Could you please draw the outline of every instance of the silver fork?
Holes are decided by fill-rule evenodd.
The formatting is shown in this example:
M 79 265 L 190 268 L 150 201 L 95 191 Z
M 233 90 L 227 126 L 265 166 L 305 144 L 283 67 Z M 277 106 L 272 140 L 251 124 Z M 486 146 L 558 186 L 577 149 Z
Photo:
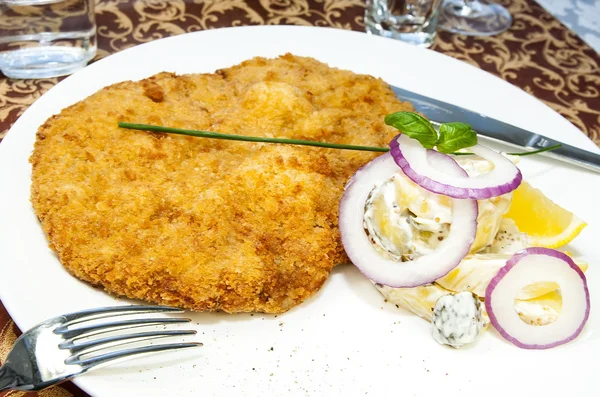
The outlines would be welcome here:
M 0 391 L 11 389 L 27 391 L 42 389 L 83 373 L 97 366 L 114 360 L 128 358 L 134 355 L 201 346 L 201 343 L 174 343 L 154 345 L 147 343 L 156 338 L 197 334 L 192 330 L 159 330 L 122 333 L 105 336 L 100 334 L 128 331 L 133 328 L 191 322 L 187 318 L 170 318 L 160 317 L 146 318 L 114 319 L 114 317 L 132 314 L 163 313 L 175 313 L 184 311 L 173 307 L 157 306 L 131 305 L 92 309 L 59 316 L 45 321 L 30 329 L 18 338 L 0 369 Z M 143 346 L 125 348 L 121 346 L 133 342 L 144 342 Z M 109 319 L 104 322 L 92 321 L 99 319 Z M 117 350 L 106 350 L 118 346 Z

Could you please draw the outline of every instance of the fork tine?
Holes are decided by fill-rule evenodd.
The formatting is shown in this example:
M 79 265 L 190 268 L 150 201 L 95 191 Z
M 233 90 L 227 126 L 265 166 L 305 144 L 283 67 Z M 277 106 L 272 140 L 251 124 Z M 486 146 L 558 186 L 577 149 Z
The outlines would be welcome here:
M 193 330 L 165 330 L 161 331 L 157 331 L 141 332 L 111 336 L 83 342 L 79 343 L 75 343 L 76 337 L 59 344 L 59 349 L 67 349 L 71 351 L 71 353 L 76 353 L 89 348 L 108 344 L 114 342 L 143 338 L 148 339 L 152 338 L 176 336 L 193 335 L 197 334 L 197 332 Z
M 93 367 L 107 362 L 140 354 L 187 348 L 204 346 L 202 343 L 190 342 L 192 343 L 178 343 L 131 348 L 113 352 L 106 353 L 101 355 L 84 359 L 81 358 L 83 353 L 73 355 L 65 360 L 65 364 L 76 365 L 83 366 L 85 371 Z
M 184 312 L 183 309 L 167 306 L 128 305 L 124 305 L 122 306 L 114 306 L 89 309 L 63 315 L 62 317 L 68 322 L 72 322 L 72 324 L 77 324 L 76 320 L 84 321 L 96 318 L 100 318 L 124 314 L 137 314 L 163 312 L 176 313 Z
M 121 328 L 129 328 L 133 326 L 142 326 L 163 324 L 186 323 L 192 320 L 188 318 L 142 318 L 138 319 L 134 319 L 110 322 L 85 326 L 73 329 L 69 329 L 70 324 L 66 324 L 59 326 L 54 329 L 54 334 L 59 334 L 68 339 L 97 331 L 102 331 L 106 332 L 111 331 L 115 331 Z

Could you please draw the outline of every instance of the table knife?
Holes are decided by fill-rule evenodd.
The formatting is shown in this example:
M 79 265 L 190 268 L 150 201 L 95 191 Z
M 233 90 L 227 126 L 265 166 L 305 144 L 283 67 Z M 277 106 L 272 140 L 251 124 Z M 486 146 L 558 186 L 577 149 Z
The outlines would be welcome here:
M 560 144 L 559 148 L 539 154 L 600 173 L 600 155 L 586 150 L 581 149 L 523 129 L 466 109 L 415 93 L 395 86 L 391 86 L 397 97 L 412 103 L 417 111 L 421 113 L 431 120 L 440 123 L 460 121 L 470 125 L 479 135 L 487 139 L 505 144 L 516 148 L 536 150 Z

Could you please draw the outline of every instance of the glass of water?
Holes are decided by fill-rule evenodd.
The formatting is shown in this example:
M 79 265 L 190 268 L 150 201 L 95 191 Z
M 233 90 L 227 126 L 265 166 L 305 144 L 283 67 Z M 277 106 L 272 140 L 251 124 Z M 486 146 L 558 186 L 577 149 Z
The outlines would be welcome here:
M 436 34 L 438 11 L 442 0 L 367 0 L 365 15 L 365 24 L 367 33 L 374 34 L 382 36 L 401 40 L 418 46 L 429 47 L 434 41 Z
M 0 69 L 5 76 L 12 78 L 44 78 L 68 75 L 85 66 L 96 55 L 96 28 L 94 14 L 94 0 L 0 0 Z
M 502 6 L 486 0 L 445 0 L 440 10 L 439 27 L 444 30 L 459 34 L 474 36 L 486 36 L 495 35 L 505 31 L 512 25 L 512 17 L 508 10 Z

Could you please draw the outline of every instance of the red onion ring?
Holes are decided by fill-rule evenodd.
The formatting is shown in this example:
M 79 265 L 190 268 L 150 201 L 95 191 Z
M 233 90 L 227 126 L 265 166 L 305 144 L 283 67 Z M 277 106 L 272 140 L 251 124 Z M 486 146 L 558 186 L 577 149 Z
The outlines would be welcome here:
M 585 275 L 572 259 L 563 253 L 552 249 L 535 247 L 523 250 L 516 253 L 506 264 L 491 281 L 486 290 L 485 306 L 491 322 L 497 331 L 507 340 L 519 347 L 527 349 L 546 349 L 558 346 L 575 339 L 581 332 L 589 318 L 590 308 L 590 298 Z M 530 325 L 522 321 L 514 308 L 514 300 L 519 290 L 533 283 L 548 281 L 555 282 L 559 285 L 563 300 L 561 314 L 557 320 L 547 325 L 542 326 Z
M 428 284 L 445 275 L 457 266 L 468 253 L 476 235 L 478 208 L 476 200 L 453 200 L 453 221 L 448 235 L 436 250 L 429 254 L 408 262 L 395 261 L 384 257 L 375 250 L 363 227 L 365 204 L 369 194 L 376 185 L 385 181 L 400 170 L 388 152 L 378 157 L 358 170 L 350 179 L 346 186 L 339 208 L 339 226 L 342 242 L 349 259 L 367 277 L 377 283 L 397 288 L 406 288 Z M 466 175 L 465 171 L 450 157 L 435 151 L 428 151 L 428 157 L 435 166 L 443 167 L 451 175 Z
M 519 169 L 509 160 L 499 153 L 478 144 L 468 149 L 472 152 L 494 164 L 494 169 L 488 173 L 472 177 L 460 175 L 450 175 L 443 170 L 432 166 L 429 162 L 428 150 L 423 147 L 419 142 L 401 133 L 390 142 L 390 152 L 397 163 L 409 179 L 431 192 L 461 199 L 486 199 L 504 194 L 512 191 L 518 187 L 522 180 L 522 175 Z

